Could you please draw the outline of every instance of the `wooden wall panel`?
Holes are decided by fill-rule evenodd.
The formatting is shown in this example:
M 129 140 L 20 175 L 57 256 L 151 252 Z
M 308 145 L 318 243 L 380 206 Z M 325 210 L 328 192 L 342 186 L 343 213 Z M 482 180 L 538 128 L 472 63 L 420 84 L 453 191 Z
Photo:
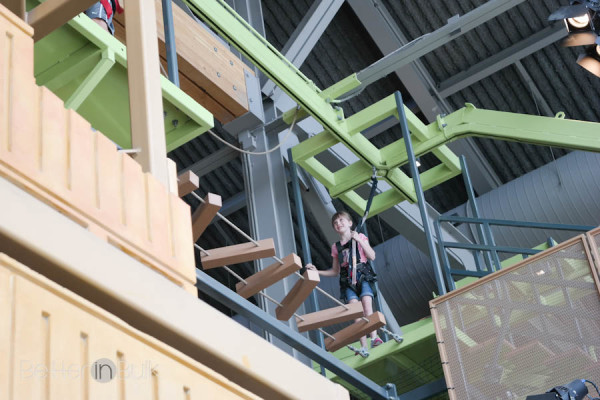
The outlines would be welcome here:
M 73 112 L 69 113 L 71 130 L 70 141 L 70 148 L 77 151 L 69 151 L 69 177 L 67 178 L 73 201 L 79 203 L 83 209 L 91 209 L 97 207 L 97 201 L 95 159 L 95 133 L 90 134 L 91 130 L 90 124 L 79 115 Z
M 119 319 L 16 262 L 5 255 L 0 253 L 0 320 L 5 321 L 0 326 L 0 346 L 9 357 L 0 357 L 0 398 L 57 400 L 70 399 L 148 399 L 159 400 L 186 399 L 255 399 L 259 398 L 201 364 L 153 338 L 134 329 Z M 100 359 L 107 359 L 115 365 L 114 371 L 104 366 L 100 370 L 105 378 L 112 372 L 112 379 L 101 383 L 91 376 Z
M 0 174 L 96 234 L 156 270 L 195 295 L 195 267 L 191 229 L 191 219 L 185 203 L 161 184 L 151 174 L 143 174 L 138 164 L 128 156 L 118 152 L 114 143 L 99 132 L 93 131 L 88 123 L 72 110 L 66 110 L 62 101 L 46 88 L 38 88 L 33 77 L 33 45 L 30 28 L 0 6 Z M 178 243 L 172 242 L 176 235 Z

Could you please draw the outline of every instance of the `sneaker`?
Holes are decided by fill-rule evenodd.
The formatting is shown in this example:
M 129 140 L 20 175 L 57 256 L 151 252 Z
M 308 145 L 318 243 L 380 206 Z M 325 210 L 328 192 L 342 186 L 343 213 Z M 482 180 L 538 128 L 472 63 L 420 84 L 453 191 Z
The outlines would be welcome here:
M 381 338 L 377 337 L 375 337 L 375 338 L 371 340 L 371 348 L 374 348 L 384 343 Z
M 355 351 L 355 356 L 358 355 L 359 355 L 364 358 L 367 358 L 369 356 L 369 352 L 368 351 L 365 347 L 361 347 L 361 349 Z

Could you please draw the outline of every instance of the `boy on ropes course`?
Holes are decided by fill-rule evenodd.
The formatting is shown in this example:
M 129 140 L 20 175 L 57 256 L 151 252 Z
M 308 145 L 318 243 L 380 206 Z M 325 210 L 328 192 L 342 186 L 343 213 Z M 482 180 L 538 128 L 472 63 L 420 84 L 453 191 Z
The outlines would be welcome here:
M 332 259 L 332 267 L 327 270 L 319 270 L 312 264 L 307 264 L 305 268 L 318 271 L 320 276 L 334 277 L 340 275 L 340 286 L 341 300 L 349 304 L 358 302 L 359 298 L 362 303 L 364 316 L 370 316 L 373 312 L 373 303 L 376 275 L 369 260 L 375 260 L 376 255 L 368 240 L 367 236 L 359 232 L 366 221 L 372 200 L 375 194 L 377 182 L 374 168 L 372 179 L 372 187 L 363 218 L 356 230 L 351 230 L 353 223 L 350 215 L 344 211 L 335 213 L 332 218 L 332 226 L 341 239 L 332 245 L 331 251 Z M 368 356 L 366 335 L 360 338 L 361 349 L 355 352 L 355 355 Z M 369 335 L 371 339 L 371 349 L 383 343 L 374 329 Z
M 340 286 L 341 300 L 349 304 L 358 302 L 359 298 L 362 303 L 365 317 L 373 314 L 373 305 L 375 273 L 367 260 L 374 260 L 376 255 L 367 238 L 364 234 L 351 230 L 353 223 L 350 215 L 346 211 L 335 213 L 332 219 L 332 225 L 334 229 L 340 236 L 340 240 L 331 246 L 332 266 L 329 270 L 319 270 L 312 264 L 306 265 L 306 269 L 317 270 L 320 276 L 333 277 L 340 275 Z M 368 356 L 366 335 L 360 338 L 361 348 L 355 355 Z M 370 335 L 371 341 L 371 349 L 383 343 L 376 331 L 372 331 Z M 350 255 L 353 248 L 355 254 Z M 357 265 L 356 260 L 361 260 Z

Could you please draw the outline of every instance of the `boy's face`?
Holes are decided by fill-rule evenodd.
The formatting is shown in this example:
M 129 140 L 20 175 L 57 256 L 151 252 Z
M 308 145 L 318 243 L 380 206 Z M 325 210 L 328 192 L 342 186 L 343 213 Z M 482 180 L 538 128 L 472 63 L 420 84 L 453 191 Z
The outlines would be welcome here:
M 344 216 L 340 216 L 334 220 L 332 225 L 335 231 L 340 234 L 345 232 L 351 229 L 352 225 L 352 221 L 347 218 Z

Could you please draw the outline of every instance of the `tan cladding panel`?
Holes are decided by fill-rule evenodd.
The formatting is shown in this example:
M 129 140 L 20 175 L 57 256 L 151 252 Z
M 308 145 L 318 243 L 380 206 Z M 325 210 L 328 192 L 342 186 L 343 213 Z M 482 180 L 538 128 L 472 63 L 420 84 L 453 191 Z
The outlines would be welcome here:
M 173 4 L 173 19 L 181 88 L 214 115 L 220 122 L 225 123 L 248 112 L 248 103 L 244 73 L 255 74 L 222 43 L 175 4 Z M 155 0 L 156 13 L 160 55 L 164 66 L 166 58 L 164 39 L 162 4 L 161 0 Z M 124 16 L 116 14 L 115 19 L 115 36 L 125 43 Z
M 33 272 L 5 255 L 0 254 L 0 331 L 0 349 L 3 355 L 0 365 L 0 398 L 5 399 L 169 399 L 253 399 L 257 397 L 208 368 L 154 339 L 128 326 L 124 322 Z
M 0 154 L 0 174 L 78 223 L 152 268 L 195 295 L 195 267 L 189 206 L 176 195 L 168 193 L 166 188 L 151 175 L 143 173 L 138 163 L 128 156 L 118 152 L 114 144 L 99 132 L 93 132 L 88 122 L 72 110 L 66 110 L 62 101 L 47 88 L 36 86 L 33 74 L 33 43 L 30 30 L 24 29 L 16 18 L 0 5 L 0 74 Z

